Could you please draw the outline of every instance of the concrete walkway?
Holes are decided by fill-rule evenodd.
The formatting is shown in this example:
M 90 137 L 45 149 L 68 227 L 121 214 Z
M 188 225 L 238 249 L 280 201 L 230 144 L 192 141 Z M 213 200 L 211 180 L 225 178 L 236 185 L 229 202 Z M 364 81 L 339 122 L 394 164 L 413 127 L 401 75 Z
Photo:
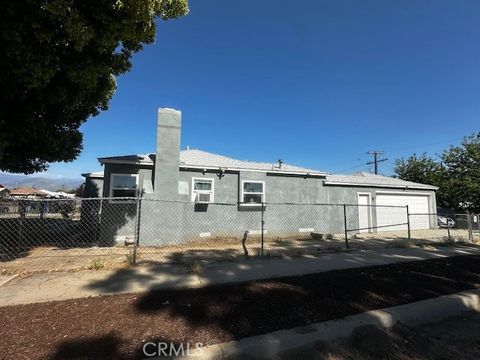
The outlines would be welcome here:
M 419 248 L 395 248 L 326 254 L 318 257 L 291 259 L 254 259 L 241 261 L 206 264 L 200 274 L 191 274 L 185 266 L 166 264 L 160 264 L 141 267 L 107 271 L 91 271 L 33 274 L 15 277 L 0 286 L 0 306 L 33 303 L 119 293 L 144 292 L 155 289 L 164 289 L 198 287 L 209 285 L 242 282 L 251 280 L 300 275 L 336 270 L 369 266 L 463 255 L 480 254 L 480 248 L 457 247 L 425 249 Z

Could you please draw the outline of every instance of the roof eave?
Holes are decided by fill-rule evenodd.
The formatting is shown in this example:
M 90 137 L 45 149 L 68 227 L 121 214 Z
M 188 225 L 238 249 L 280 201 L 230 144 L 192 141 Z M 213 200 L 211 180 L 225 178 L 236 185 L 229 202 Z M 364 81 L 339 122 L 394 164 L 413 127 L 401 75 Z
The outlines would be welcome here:
M 290 171 L 286 170 L 283 171 L 279 170 L 253 169 L 244 168 L 236 167 L 232 167 L 210 166 L 198 165 L 180 164 L 178 168 L 195 169 L 217 170 L 221 169 L 231 171 L 242 171 L 259 172 L 275 174 L 305 175 L 310 176 L 315 176 L 324 177 L 328 175 L 328 173 L 314 172 Z M 131 165 L 154 166 L 153 162 L 137 161 L 132 161 L 116 159 L 108 158 L 98 158 L 98 161 L 102 164 L 122 164 Z
M 294 171 L 282 170 L 253 169 L 237 167 L 232 167 L 210 166 L 194 165 L 184 164 L 180 164 L 179 167 L 184 169 L 213 170 L 236 171 L 255 172 L 259 172 L 273 174 L 281 174 L 300 175 L 319 176 L 324 177 L 328 175 L 327 173 L 311 172 Z
M 139 161 L 133 161 L 116 159 L 108 158 L 100 158 L 96 159 L 103 165 L 104 164 L 112 163 L 113 164 L 118 164 L 137 165 L 148 165 L 153 167 L 153 162 Z
M 102 178 L 103 180 L 104 176 L 103 174 L 99 175 L 101 174 L 86 173 L 81 174 L 82 177 L 89 178 Z
M 438 190 L 438 187 L 426 185 L 405 185 L 383 184 L 377 184 L 359 183 L 349 182 L 329 181 L 325 181 L 324 184 L 327 185 L 353 186 L 365 187 L 388 188 L 402 189 L 423 190 Z

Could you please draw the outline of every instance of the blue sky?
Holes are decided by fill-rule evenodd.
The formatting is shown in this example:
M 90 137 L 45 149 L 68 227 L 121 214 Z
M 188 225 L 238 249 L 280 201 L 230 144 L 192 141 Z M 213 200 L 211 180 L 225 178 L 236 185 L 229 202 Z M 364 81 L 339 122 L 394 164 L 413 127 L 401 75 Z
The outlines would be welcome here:
M 369 171 L 367 150 L 384 150 L 390 160 L 380 165 L 381 172 L 391 174 L 394 159 L 414 152 L 435 154 L 452 143 L 457 144 L 463 136 L 480 130 L 480 1 L 440 0 L 424 1 L 344 0 L 261 0 L 228 1 L 222 0 L 191 0 L 191 13 L 184 18 L 166 22 L 158 21 L 156 42 L 134 57 L 132 70 L 117 79 L 118 87 L 109 109 L 84 124 L 84 152 L 74 163 L 53 164 L 48 173 L 52 176 L 76 177 L 81 173 L 100 169 L 96 157 L 154 151 L 157 107 L 172 107 L 183 111 L 182 145 L 248 160 L 276 161 L 279 157 L 290 163 L 332 172 Z

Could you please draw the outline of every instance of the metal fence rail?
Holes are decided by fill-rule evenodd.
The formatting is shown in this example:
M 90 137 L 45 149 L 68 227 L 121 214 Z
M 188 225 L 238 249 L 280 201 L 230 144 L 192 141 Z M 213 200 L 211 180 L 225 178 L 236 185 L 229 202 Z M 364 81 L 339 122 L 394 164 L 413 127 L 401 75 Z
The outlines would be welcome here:
M 247 204 L 239 203 L 198 203 L 141 198 L 94 198 L 90 199 L 40 199 L 0 199 L 0 270 L 9 272 L 55 270 L 66 270 L 90 268 L 117 267 L 146 262 L 166 262 L 189 263 L 201 260 L 223 260 L 249 256 L 298 256 L 350 249 L 367 249 L 379 247 L 404 245 L 424 241 L 450 242 L 454 240 L 468 242 L 480 241 L 480 226 L 478 214 L 456 214 L 454 220 L 456 225 L 438 229 L 437 214 L 411 214 L 406 206 L 379 206 L 350 204 L 282 203 Z

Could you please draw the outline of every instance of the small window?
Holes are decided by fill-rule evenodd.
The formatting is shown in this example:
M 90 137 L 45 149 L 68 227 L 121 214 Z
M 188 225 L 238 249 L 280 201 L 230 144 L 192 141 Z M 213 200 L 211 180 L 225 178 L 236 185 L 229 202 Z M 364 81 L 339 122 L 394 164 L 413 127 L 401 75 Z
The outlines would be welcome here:
M 256 205 L 261 204 L 265 202 L 265 183 L 262 181 L 242 181 L 242 202 L 246 205 Z
M 138 178 L 138 174 L 111 174 L 110 193 L 110 197 L 114 198 L 117 197 L 137 197 Z
M 196 178 L 192 178 L 192 201 L 198 203 L 212 203 L 214 200 L 214 179 Z

